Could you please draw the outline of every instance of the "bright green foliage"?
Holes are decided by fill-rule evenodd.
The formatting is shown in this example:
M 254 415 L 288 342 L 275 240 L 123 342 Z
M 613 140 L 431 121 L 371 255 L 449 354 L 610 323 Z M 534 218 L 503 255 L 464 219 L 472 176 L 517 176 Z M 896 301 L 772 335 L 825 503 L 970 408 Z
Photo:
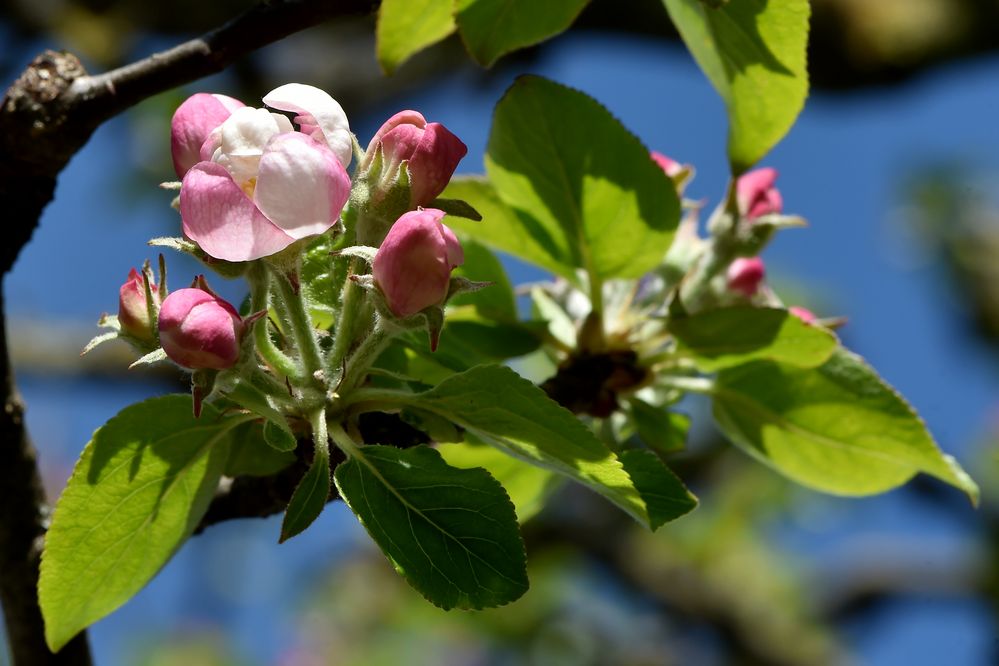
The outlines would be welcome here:
M 976 502 L 979 489 L 955 461 L 940 451 L 918 416 L 893 388 L 884 383 L 860 357 L 840 348 L 824 365 L 813 369 L 803 369 L 766 361 L 757 361 L 720 372 L 714 392 L 714 416 L 727 436 L 756 457 L 768 463 L 792 479 L 817 490 L 844 495 L 866 495 L 885 491 L 903 483 L 919 472 L 930 474 L 965 491 Z
M 465 261 L 453 274 L 475 281 L 489 283 L 488 287 L 477 291 L 458 295 L 447 301 L 450 307 L 473 304 L 477 313 L 482 317 L 501 322 L 517 322 L 517 312 L 513 288 L 499 258 L 482 244 L 470 238 L 462 238 L 461 242 Z M 452 218 L 447 218 L 446 222 L 450 225 Z
M 662 407 L 657 407 L 637 398 L 633 398 L 628 401 L 630 408 L 630 413 L 638 436 L 646 446 L 661 454 L 666 455 L 677 452 L 684 449 L 691 419 L 686 415 L 681 413 L 671 412 Z
M 567 30 L 589 0 L 455 0 L 455 13 L 459 31 L 468 51 L 479 64 L 488 67 L 505 54 L 524 47 L 536 44 Z
M 385 72 L 391 74 L 400 65 L 414 54 L 450 35 L 456 27 L 453 15 L 453 0 L 383 0 L 379 8 L 376 27 L 376 48 L 378 61 Z
M 544 469 L 523 462 L 493 447 L 478 442 L 464 441 L 440 447 L 439 451 L 449 465 L 461 468 L 481 467 L 487 470 L 505 489 L 514 505 L 519 521 L 523 523 L 538 513 L 543 507 L 545 501 L 554 487 L 558 485 L 559 477 Z
M 689 353 L 700 369 L 709 372 L 742 364 L 752 360 L 771 360 L 799 367 L 816 367 L 828 359 L 838 344 L 834 334 L 823 327 L 807 324 L 784 309 L 738 306 L 707 311 L 687 317 L 672 317 L 668 327 L 681 343 L 680 354 Z
M 335 473 L 336 485 L 341 495 L 395 567 L 417 591 L 440 608 L 478 609 L 503 605 L 518 598 L 527 590 L 526 557 L 513 506 L 502 486 L 483 469 L 460 469 L 447 465 L 436 450 L 424 446 L 403 450 L 388 446 L 363 446 L 354 457 L 338 466 Z
M 656 522 L 650 515 L 646 503 L 616 456 L 580 421 L 568 411 L 550 399 L 542 390 L 507 367 L 483 365 L 447 378 L 434 388 L 411 398 L 412 404 L 444 416 L 463 428 L 476 438 L 525 461 L 566 476 L 585 485 L 610 500 L 643 524 L 653 527 Z
M 803 107 L 808 91 L 806 52 L 810 9 L 808 0 L 738 0 L 712 7 L 700 0 L 662 0 L 687 46 L 726 104 L 730 123 L 728 151 L 733 173 L 740 174 L 757 162 L 788 132 Z
M 464 231 L 495 248 L 515 254 L 525 246 L 531 250 L 523 259 L 535 260 L 539 254 L 549 256 L 540 265 L 577 282 L 576 268 L 584 268 L 596 284 L 611 277 L 638 277 L 658 265 L 669 246 L 679 218 L 679 200 L 671 182 L 649 156 L 648 149 L 602 106 L 585 94 L 533 75 L 519 78 L 497 105 L 485 160 L 487 173 L 501 200 L 515 213 L 500 216 L 499 221 L 487 216 L 497 207 L 470 197 L 468 201 L 484 215 L 479 227 L 486 235 L 479 235 L 474 224 L 459 224 Z M 449 197 L 467 193 L 448 191 Z
M 646 505 L 651 529 L 655 530 L 662 525 L 692 511 L 697 505 L 697 500 L 687 489 L 678 477 L 670 471 L 652 451 L 640 449 L 630 449 L 619 454 L 619 458 Z
M 331 486 L 328 453 L 318 447 L 314 460 L 294 491 L 286 510 L 282 524 L 280 540 L 281 543 L 300 533 L 315 521 L 324 509 L 329 497 Z
M 55 652 L 78 632 L 119 607 L 146 584 L 161 569 L 193 531 L 206 510 L 220 478 L 227 459 L 230 432 L 246 418 L 222 419 L 218 411 L 206 404 L 200 419 L 193 418 L 191 397 L 168 394 L 127 407 L 98 430 L 87 445 L 57 505 L 47 537 L 41 567 L 38 597 L 45 621 L 46 641 Z
M 334 247 L 334 242 L 328 234 L 322 234 L 310 243 L 302 258 L 301 277 L 301 287 L 309 305 L 310 313 L 319 328 L 329 328 L 335 319 L 335 309 L 339 300 L 339 288 L 346 276 L 347 260 L 334 261 L 330 254 Z

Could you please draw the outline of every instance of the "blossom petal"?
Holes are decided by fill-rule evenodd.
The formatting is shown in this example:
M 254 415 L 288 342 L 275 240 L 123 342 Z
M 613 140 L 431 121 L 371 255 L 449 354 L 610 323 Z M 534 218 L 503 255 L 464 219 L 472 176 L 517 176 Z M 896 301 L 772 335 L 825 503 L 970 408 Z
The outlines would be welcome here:
M 195 242 L 210 256 L 229 261 L 247 261 L 271 255 L 285 248 L 295 240 L 269 221 L 243 192 L 223 166 L 210 162 L 201 162 L 192 167 L 184 177 L 180 195 L 180 208 L 184 234 Z
M 329 147 L 344 167 L 349 166 L 352 155 L 352 139 L 347 118 L 340 104 L 326 92 L 316 87 L 295 83 L 280 86 L 264 96 L 263 101 L 266 105 L 279 110 L 297 113 L 302 117 L 298 122 L 304 127 L 317 126 Z
M 297 239 L 322 233 L 335 224 L 350 194 L 350 180 L 339 160 L 327 146 L 302 133 L 292 132 L 273 136 L 260 159 L 254 201 L 262 213 L 289 236 Z
M 211 131 L 223 123 L 233 111 L 244 106 L 242 102 L 228 96 L 203 93 L 197 93 L 186 100 L 176 109 L 171 121 L 171 150 L 174 167 L 178 177 L 182 178 L 191 167 L 199 161 L 199 150 Z

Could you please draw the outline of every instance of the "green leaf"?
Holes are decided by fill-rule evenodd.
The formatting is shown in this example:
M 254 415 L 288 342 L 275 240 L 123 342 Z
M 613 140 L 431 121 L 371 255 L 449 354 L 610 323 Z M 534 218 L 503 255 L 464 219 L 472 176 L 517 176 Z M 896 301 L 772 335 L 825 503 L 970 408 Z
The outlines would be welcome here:
M 297 447 L 297 438 L 289 428 L 286 421 L 283 418 L 279 421 L 273 421 L 269 420 L 265 421 L 263 428 L 263 435 L 265 443 L 277 451 L 282 452 L 293 452 Z
M 379 63 L 386 74 L 392 74 L 396 68 L 416 53 L 448 36 L 457 28 L 452 14 L 453 0 L 382 0 L 378 13 L 376 28 L 376 50 Z
M 824 365 L 808 370 L 762 360 L 724 370 L 718 375 L 713 395 L 713 415 L 729 439 L 792 479 L 817 490 L 844 495 L 868 495 L 895 488 L 921 470 L 963 490 L 977 503 L 978 487 L 953 459 L 940 451 L 920 418 L 895 390 L 886 384 L 860 357 L 839 348 Z
M 517 319 L 517 312 L 513 288 L 499 259 L 481 243 L 469 238 L 462 238 L 461 242 L 465 260 L 463 265 L 456 269 L 455 274 L 474 281 L 491 282 L 489 286 L 474 292 L 457 295 L 448 301 L 448 306 L 467 305 L 474 305 L 478 314 L 485 318 L 501 322 L 515 323 Z
M 45 621 L 46 642 L 56 652 L 78 632 L 123 605 L 162 568 L 193 531 L 204 514 L 216 488 L 228 455 L 229 432 L 244 421 L 245 417 L 223 420 L 211 405 L 204 405 L 200 420 L 193 417 L 190 396 L 170 395 L 150 399 L 126 408 L 96 431 L 84 450 L 55 509 L 42 558 L 38 598 Z
M 446 462 L 454 467 L 467 468 L 481 467 L 487 470 L 505 489 L 514 505 L 519 521 L 524 523 L 538 513 L 544 506 L 545 501 L 562 478 L 544 469 L 526 463 L 491 446 L 470 439 L 466 441 L 442 446 L 438 450 Z
M 687 489 L 681 481 L 651 450 L 631 449 L 620 453 L 619 458 L 646 505 L 651 527 L 653 530 L 693 510 L 697 504 L 697 500 Z
M 341 495 L 394 566 L 418 592 L 440 608 L 478 609 L 506 604 L 518 598 L 527 590 L 526 557 L 513 506 L 501 485 L 483 469 L 462 470 L 447 465 L 436 450 L 424 446 L 403 450 L 388 446 L 370 445 L 361 448 L 356 456 L 338 466 L 335 472 L 336 485 Z
M 447 191 L 449 195 L 466 197 L 483 215 L 482 227 L 500 226 L 478 235 L 469 223 L 457 226 L 490 246 L 537 263 L 579 285 L 578 267 L 585 269 L 596 283 L 613 277 L 638 277 L 660 264 L 671 242 L 681 212 L 675 189 L 663 171 L 650 159 L 648 149 L 601 105 L 585 94 L 533 75 L 519 78 L 497 105 L 485 161 L 487 174 L 509 213 L 488 201 L 482 192 Z
M 233 430 L 229 456 L 225 467 L 224 474 L 231 477 L 242 476 L 268 476 L 274 474 L 295 462 L 296 458 L 292 450 L 278 450 L 266 441 L 265 431 L 269 423 L 262 428 L 260 422 L 248 422 Z M 279 433 L 284 432 L 275 426 L 271 426 Z
M 483 0 L 455 0 L 456 20 L 460 34 L 470 55 L 482 66 L 489 67 L 502 56 L 515 50 L 539 43 L 566 30 L 586 5 L 588 0 Z
M 279 544 L 284 542 L 308 528 L 322 512 L 328 501 L 331 487 L 328 452 L 317 451 L 313 461 L 309 468 L 297 486 L 287 506 L 282 524 Z
M 685 446 L 687 433 L 690 425 L 690 418 L 685 414 L 668 411 L 665 407 L 653 405 L 637 398 L 630 398 L 629 403 L 631 416 L 638 436 L 646 446 L 663 455 L 668 455 L 683 450 Z
M 697 0 L 663 0 L 672 20 L 695 59 L 725 102 L 729 118 L 728 151 L 733 173 L 740 174 L 757 162 L 787 133 L 803 107 L 808 91 L 806 52 L 810 10 L 808 0 L 740 0 L 712 8 Z
M 737 306 L 706 311 L 689 317 L 671 318 L 668 328 L 682 344 L 679 351 L 691 353 L 696 364 L 703 371 L 710 372 L 756 360 L 771 360 L 801 367 L 816 367 L 825 362 L 832 354 L 838 343 L 836 336 L 824 327 L 807 324 L 784 309 Z
M 538 387 L 505 366 L 482 365 L 445 379 L 433 389 L 422 393 L 398 398 L 446 417 L 465 429 L 474 437 L 524 461 L 563 475 L 583 484 L 605 497 L 645 525 L 653 524 L 644 501 L 616 456 L 574 415 L 553 401 Z

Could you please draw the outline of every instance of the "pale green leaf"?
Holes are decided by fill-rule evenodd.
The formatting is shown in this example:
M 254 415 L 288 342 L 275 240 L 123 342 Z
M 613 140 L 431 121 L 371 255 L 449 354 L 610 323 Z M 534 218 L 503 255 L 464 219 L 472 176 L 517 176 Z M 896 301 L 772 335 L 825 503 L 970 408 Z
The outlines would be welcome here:
M 734 174 L 740 174 L 757 162 L 788 132 L 804 105 L 808 92 L 808 81 L 806 57 L 810 9 L 808 0 L 736 0 L 713 7 L 699 0 L 663 0 L 672 20 L 695 59 L 726 103 L 729 119 L 728 153 Z
M 455 31 L 456 27 L 453 16 L 453 0 L 382 0 L 378 12 L 376 27 L 376 50 L 378 60 L 383 70 L 389 74 L 414 54 L 443 39 Z
M 193 531 L 207 509 L 227 460 L 230 431 L 246 417 L 223 419 L 211 405 L 204 405 L 200 420 L 193 417 L 190 396 L 170 395 L 150 399 L 126 408 L 96 431 L 84 450 L 56 507 L 43 552 L 39 585 L 39 601 L 45 621 L 46 642 L 56 652 L 78 632 L 118 608 L 143 587 L 162 568 Z
M 713 411 L 718 424 L 732 441 L 792 479 L 817 490 L 844 495 L 866 495 L 882 492 L 904 483 L 918 472 L 925 472 L 965 491 L 977 503 L 978 487 L 953 459 L 940 451 L 920 418 L 892 387 L 888 386 L 860 357 L 840 348 L 824 365 L 807 370 L 767 361 L 756 361 L 719 372 L 713 394 Z
M 468 51 L 479 64 L 489 67 L 502 56 L 512 51 L 539 43 L 568 29 L 589 0 L 454 0 L 458 29 Z

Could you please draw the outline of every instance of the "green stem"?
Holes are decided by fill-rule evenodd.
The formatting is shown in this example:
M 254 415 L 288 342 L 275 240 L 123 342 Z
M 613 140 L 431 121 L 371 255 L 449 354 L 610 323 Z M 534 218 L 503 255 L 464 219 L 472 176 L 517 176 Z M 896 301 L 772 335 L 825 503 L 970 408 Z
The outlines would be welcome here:
M 264 316 L 253 325 L 253 332 L 256 349 L 265 362 L 281 375 L 300 381 L 304 378 L 305 374 L 302 368 L 296 362 L 281 351 L 274 343 L 268 330 L 268 317 Z M 248 280 L 251 292 L 251 312 L 269 311 L 269 289 L 270 281 L 265 267 L 262 262 L 257 262 L 251 268 L 248 274 Z
M 336 445 L 350 458 L 364 460 L 363 456 L 360 452 L 360 448 L 338 422 L 330 423 L 329 434 Z
M 383 411 L 390 411 L 406 405 L 413 404 L 414 399 L 418 399 L 416 394 L 409 392 L 392 389 L 372 388 L 354 389 L 350 394 L 346 396 L 343 403 L 345 407 L 357 405 L 364 403 L 376 403 L 382 407 L 388 407 Z
M 354 338 L 353 331 L 358 313 L 363 305 L 363 289 L 348 277 L 355 274 L 359 266 L 360 260 L 356 258 L 351 258 L 347 273 L 348 278 L 345 282 L 341 295 L 340 315 L 335 327 L 333 347 L 328 359 L 327 371 L 330 377 L 335 376 L 341 368 Z
M 300 290 L 296 290 L 289 279 L 289 275 L 280 271 L 275 271 L 273 277 L 281 297 L 287 310 L 289 325 L 304 367 L 306 377 L 316 377 L 316 373 L 322 369 L 321 353 L 310 316 L 307 311 L 305 301 Z
M 392 339 L 394 335 L 389 331 L 380 320 L 371 332 L 348 358 L 346 365 L 346 369 L 337 389 L 338 393 L 347 394 L 359 385 L 374 362 Z
M 328 460 L 329 456 L 329 434 L 327 428 L 328 427 L 325 408 L 320 408 L 310 413 L 310 423 L 313 433 L 315 452 L 317 459 L 321 456 Z

